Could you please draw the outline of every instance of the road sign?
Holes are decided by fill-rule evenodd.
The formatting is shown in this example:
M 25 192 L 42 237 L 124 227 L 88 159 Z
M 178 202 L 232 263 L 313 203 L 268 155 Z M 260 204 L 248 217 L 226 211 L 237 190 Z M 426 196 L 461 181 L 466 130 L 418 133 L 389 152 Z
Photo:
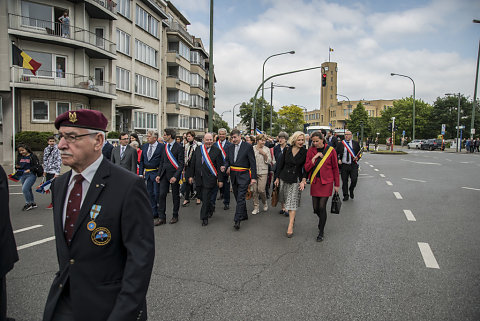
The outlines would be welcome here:
M 456 126 L 455 129 L 465 129 L 465 126 L 461 125 L 463 126 Z
M 475 133 L 475 128 L 471 128 L 471 134 L 474 135 Z
M 446 125 L 447 124 L 442 124 L 441 130 L 441 134 L 444 135 L 445 135 Z
M 403 136 L 405 136 L 405 130 L 403 130 L 402 135 Z

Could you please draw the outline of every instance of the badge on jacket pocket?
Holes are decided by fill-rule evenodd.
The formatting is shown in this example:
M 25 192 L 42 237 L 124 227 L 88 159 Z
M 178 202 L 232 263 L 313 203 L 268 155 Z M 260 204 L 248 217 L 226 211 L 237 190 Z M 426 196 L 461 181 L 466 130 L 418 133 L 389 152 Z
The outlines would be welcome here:
M 103 246 L 109 243 L 111 239 L 111 234 L 109 230 L 107 228 L 103 227 L 99 227 L 94 230 L 93 231 L 91 237 L 92 241 L 95 245 L 102 246 Z

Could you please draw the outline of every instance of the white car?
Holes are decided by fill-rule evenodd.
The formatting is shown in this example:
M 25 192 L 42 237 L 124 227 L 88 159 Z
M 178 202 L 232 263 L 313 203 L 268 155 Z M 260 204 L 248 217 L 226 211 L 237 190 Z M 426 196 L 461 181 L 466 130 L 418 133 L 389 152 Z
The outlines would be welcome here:
M 420 149 L 421 147 L 421 145 L 423 141 L 421 140 L 415 139 L 417 140 L 413 140 L 407 144 L 408 148 L 409 149 L 413 148 Z

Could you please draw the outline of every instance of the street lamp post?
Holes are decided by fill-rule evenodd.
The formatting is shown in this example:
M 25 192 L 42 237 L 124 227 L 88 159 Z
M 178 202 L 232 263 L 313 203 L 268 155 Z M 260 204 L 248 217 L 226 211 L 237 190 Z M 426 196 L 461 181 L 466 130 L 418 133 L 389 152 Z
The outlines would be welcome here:
M 461 95 L 462 94 L 458 93 L 458 98 L 457 115 L 457 130 L 456 147 L 456 152 L 458 152 L 458 147 L 461 142 L 459 142 L 460 121 L 460 109 Z M 456 94 L 453 94 L 447 93 L 446 96 L 456 96 Z
M 209 46 L 209 91 L 208 89 L 209 95 L 209 121 L 208 128 L 209 132 L 213 132 L 213 117 L 214 113 L 213 108 L 213 101 L 214 97 L 213 93 L 214 83 L 215 82 L 214 75 L 213 51 L 213 27 L 214 21 L 213 17 L 214 13 L 214 0 L 210 0 L 210 23 Z
M 479 48 L 477 56 L 476 75 L 475 79 L 475 83 L 474 94 L 472 111 L 471 128 L 471 138 L 473 139 L 474 132 L 475 128 L 474 123 L 475 113 L 477 101 L 477 96 L 478 76 L 479 70 L 480 50 L 480 40 L 479 43 Z M 474 18 L 473 23 L 480 23 L 480 20 L 475 19 Z
M 232 129 L 235 128 L 235 107 L 242 104 L 243 103 L 238 103 L 234 105 L 233 108 L 233 118 Z
M 350 114 L 350 111 L 352 107 L 350 99 L 345 95 L 339 94 L 335 94 L 338 96 L 340 96 L 346 98 L 348 101 L 349 102 L 348 109 L 349 112 L 347 116 L 351 115 Z M 345 120 L 344 123 L 344 129 L 345 131 L 346 122 Z
M 266 88 L 265 89 L 270 89 L 271 91 L 271 108 L 270 127 L 270 134 L 271 136 L 273 132 L 272 128 L 273 120 L 273 88 L 276 87 L 280 87 L 292 89 L 296 89 L 295 88 L 294 86 L 287 86 L 275 84 L 272 82 L 271 81 L 271 86 Z M 262 86 L 262 89 L 264 89 L 264 88 Z M 262 119 L 262 123 L 263 125 L 263 121 Z M 263 110 L 262 113 L 263 115 Z
M 410 77 L 405 75 L 395 73 L 391 73 L 391 76 L 399 76 L 403 77 L 408 78 L 412 81 L 413 85 L 413 123 L 412 136 L 412 140 L 415 140 L 415 84 L 414 80 Z
M 295 54 L 295 52 L 293 49 L 292 51 L 284 52 L 275 54 L 270 56 L 266 58 L 263 64 L 262 71 L 262 83 L 263 85 L 265 81 L 264 78 L 265 65 L 268 60 L 273 57 L 288 54 Z M 261 129 L 263 133 L 263 124 L 264 112 L 264 108 L 262 108 L 262 116 L 261 121 L 262 119 Z M 264 99 L 264 87 L 262 84 L 262 99 Z
M 252 111 L 253 111 L 252 115 L 251 124 L 251 132 L 253 133 L 255 129 L 254 128 L 255 117 L 256 105 L 256 101 L 258 93 L 265 82 L 271 79 L 276 77 L 285 75 L 290 74 L 306 71 L 323 68 L 320 66 L 316 66 L 318 67 L 314 67 L 297 70 L 276 74 L 269 77 L 263 81 L 257 89 L 254 96 L 253 105 Z

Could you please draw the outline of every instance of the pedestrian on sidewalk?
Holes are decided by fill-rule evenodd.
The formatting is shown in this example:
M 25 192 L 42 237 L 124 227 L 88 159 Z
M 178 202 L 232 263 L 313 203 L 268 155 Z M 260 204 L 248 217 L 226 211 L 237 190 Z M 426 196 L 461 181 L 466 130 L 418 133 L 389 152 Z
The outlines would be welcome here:
M 50 136 L 47 141 L 48 145 L 44 150 L 43 159 L 43 165 L 44 171 L 43 175 L 46 181 L 52 180 L 60 175 L 61 165 L 62 164 L 60 152 L 56 144 L 54 136 Z M 51 202 L 47 208 L 47 209 L 51 209 L 53 207 Z
M 263 134 L 259 134 L 256 138 L 257 144 L 253 147 L 255 155 L 257 170 L 257 179 L 256 183 L 252 185 L 253 194 L 253 198 L 254 208 L 251 215 L 257 215 L 260 211 L 260 207 L 259 202 L 261 198 L 262 204 L 262 208 L 263 212 L 267 212 L 268 208 L 265 190 L 268 176 L 268 167 L 271 162 L 271 156 L 270 149 L 265 146 L 266 140 L 266 136 Z
M 18 153 L 17 158 L 17 164 L 15 167 L 22 173 L 20 179 L 22 186 L 22 192 L 24 196 L 26 203 L 22 209 L 23 211 L 27 211 L 32 209 L 37 208 L 37 206 L 34 200 L 34 196 L 32 191 L 32 187 L 35 182 L 37 177 L 37 173 L 42 169 L 38 158 L 26 144 L 20 144 L 17 149 Z
M 340 185 L 339 171 L 336 152 L 334 148 L 328 145 L 321 132 L 314 132 L 311 137 L 313 146 L 308 150 L 305 165 L 305 169 L 309 176 L 311 183 L 311 187 L 310 192 L 312 199 L 314 213 L 318 215 L 319 221 L 318 225 L 319 233 L 316 240 L 319 242 L 323 241 L 324 235 L 324 230 L 327 218 L 327 211 L 326 206 L 328 199 L 332 194 L 332 188 L 338 193 Z
M 304 169 L 306 159 L 307 151 L 304 147 L 305 139 L 304 132 L 298 131 L 292 135 L 289 142 L 291 147 L 290 147 L 285 151 L 277 164 L 277 168 L 275 181 L 275 185 L 279 187 L 279 201 L 285 204 L 285 208 L 288 212 L 289 216 L 289 223 L 286 234 L 289 238 L 293 236 L 293 230 L 296 212 L 300 206 L 301 194 L 306 185 L 307 172 Z

